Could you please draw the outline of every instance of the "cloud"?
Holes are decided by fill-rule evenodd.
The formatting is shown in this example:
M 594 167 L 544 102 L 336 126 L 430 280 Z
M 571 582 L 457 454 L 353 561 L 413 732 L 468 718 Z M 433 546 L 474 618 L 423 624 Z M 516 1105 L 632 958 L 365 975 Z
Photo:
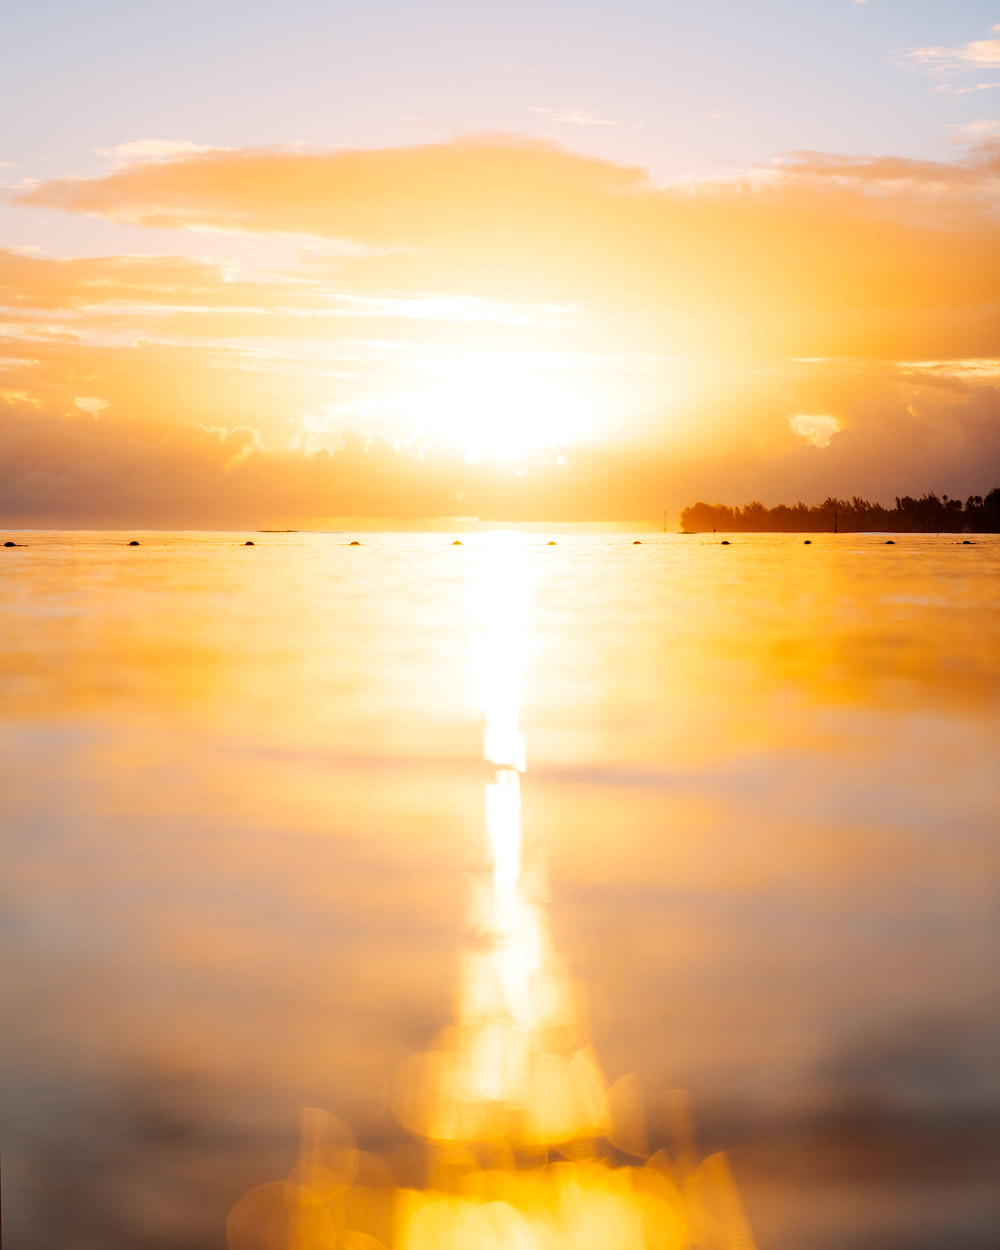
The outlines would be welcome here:
M 856 378 L 856 393 L 869 396 L 843 406 L 843 415 L 799 415 L 799 438 L 784 418 L 785 437 L 776 448 L 755 448 L 751 423 L 727 443 L 687 447 L 676 441 L 576 447 L 526 456 L 517 475 L 493 459 L 471 464 L 457 448 L 438 445 L 415 449 L 346 430 L 338 448 L 311 453 L 268 448 L 253 428 L 184 421 L 172 424 L 103 410 L 98 419 L 89 414 L 63 415 L 16 398 L 0 399 L 0 522 L 9 526 L 265 526 L 274 522 L 301 523 L 324 517 L 476 515 L 484 519 L 595 520 L 656 517 L 664 506 L 675 511 L 701 497 L 741 503 L 756 497 L 769 504 L 860 494 L 890 502 L 895 494 L 943 491 L 958 497 L 992 488 L 1000 461 L 1000 389 L 943 376 L 913 381 L 897 373 L 873 387 L 871 378 Z M 835 400 L 842 383 L 832 372 L 799 389 Z M 763 405 L 772 409 L 791 380 L 785 376 Z M 822 447 L 823 422 L 828 435 L 835 421 L 841 430 Z
M 723 181 L 657 187 L 644 170 L 574 153 L 540 140 L 494 135 L 395 149 L 319 152 L 285 149 L 202 152 L 136 164 L 99 178 L 57 180 L 22 191 L 18 203 L 86 213 L 140 225 L 295 234 L 355 246 L 355 252 L 326 260 L 327 281 L 341 292 L 414 291 L 518 302 L 573 303 L 621 316 L 623 311 L 667 319 L 661 338 L 678 351 L 710 351 L 723 339 L 749 353 L 803 355 L 895 353 L 902 328 L 919 310 L 940 312 L 944 338 L 958 308 L 983 309 L 979 340 L 989 339 L 987 306 L 1000 302 L 1000 227 L 996 213 L 1000 144 L 986 140 L 955 163 L 808 153 Z M 865 346 L 858 345 L 858 318 L 864 320 Z M 981 340 L 973 354 L 989 355 Z
M 797 178 L 837 180 L 846 188 L 884 193 L 931 193 L 944 190 L 970 198 L 980 196 L 995 202 L 1000 186 L 1000 144 L 988 141 L 980 144 L 974 152 L 959 162 L 945 162 L 890 156 L 864 156 L 806 151 L 794 152 L 780 164 L 784 172 Z M 929 221 L 934 219 L 934 209 L 925 197 L 924 208 Z M 898 202 L 901 209 L 904 202 L 901 198 Z
M 53 258 L 18 250 L 0 248 L 0 304 L 9 308 L 45 310 L 76 309 L 120 303 L 131 304 L 145 302 L 165 306 L 181 304 L 237 304 L 242 297 L 260 303 L 260 295 L 248 297 L 248 287 L 227 282 L 225 264 L 180 257 L 112 256 L 85 258 Z
M 495 223 L 516 213 L 515 225 L 549 205 L 549 217 L 573 191 L 589 196 L 647 186 L 645 171 L 567 153 L 552 143 L 531 138 L 491 135 L 396 149 L 305 152 L 288 148 L 209 152 L 164 161 L 146 162 L 98 178 L 58 180 L 31 188 L 16 197 L 20 203 L 62 208 L 141 225 L 292 233 L 331 239 L 355 239 L 376 247 L 404 247 L 450 234 L 457 215 L 478 223 Z
M 959 134 L 969 134 L 977 137 L 988 134 L 992 134 L 1000 130 L 1000 119 L 981 119 L 962 125 L 954 125 L 953 127 Z
M 1000 37 L 976 41 L 960 46 L 933 46 L 910 49 L 900 58 L 914 66 L 935 72 L 959 70 L 970 67 L 983 68 L 1000 68 Z M 1000 22 L 991 28 L 991 32 L 1000 36 Z
M 547 107 L 533 107 L 531 111 L 549 116 L 555 122 L 583 127 L 602 126 L 617 126 L 616 122 L 601 117 L 589 111 L 576 109 L 560 110 Z
M 805 500 L 820 500 L 828 494 L 841 497 L 858 494 L 889 503 L 896 494 L 917 494 L 936 490 L 959 498 L 993 488 L 986 483 L 1000 474 L 1000 389 L 989 386 L 962 393 L 936 394 L 930 389 L 894 399 L 869 400 L 855 405 L 848 416 L 848 423 L 825 448 L 803 447 L 756 466 L 756 486 L 773 501 L 789 495 L 793 482 Z
M 122 143 L 111 149 L 98 149 L 98 154 L 110 157 L 118 168 L 132 163 L 174 159 L 181 156 L 218 150 L 214 148 L 186 141 L 147 139 Z
M 108 401 L 98 397 L 74 397 L 74 402 L 77 408 L 86 413 L 94 417 L 98 416 L 100 412 L 109 406 Z
M 957 86 L 947 83 L 940 83 L 933 88 L 934 93 L 948 94 L 958 96 L 975 92 L 1000 88 L 1000 82 L 995 83 L 979 83 L 971 85 Z
M 199 231 L 299 235 L 304 245 L 297 262 L 250 279 L 229 260 L 191 255 L 58 258 L 0 249 L 0 377 L 4 518 L 59 524 L 263 524 L 273 518 L 365 514 L 610 519 L 641 515 L 707 498 L 820 499 L 831 493 L 983 492 L 997 446 L 1000 339 L 1000 141 L 983 133 L 953 162 L 805 151 L 720 180 L 658 186 L 647 172 L 530 138 L 496 134 L 377 151 L 131 147 L 128 161 L 100 177 L 54 180 L 19 191 L 17 202 L 143 225 L 183 227 L 196 246 Z M 567 446 L 502 464 L 487 453 L 513 431 L 568 433 Z
M 837 418 L 828 414 L 797 414 L 789 417 L 789 424 L 793 433 L 803 438 L 811 445 L 817 447 L 827 447 L 836 433 L 840 430 L 841 426 Z

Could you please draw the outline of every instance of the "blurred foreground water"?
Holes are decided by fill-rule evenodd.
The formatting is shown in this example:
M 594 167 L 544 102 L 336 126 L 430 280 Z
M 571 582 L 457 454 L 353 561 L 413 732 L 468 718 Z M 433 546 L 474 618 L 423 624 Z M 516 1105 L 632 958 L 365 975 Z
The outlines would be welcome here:
M 498 847 L 483 804 L 500 766 L 520 779 L 519 843 L 549 882 L 552 945 L 568 975 L 586 984 L 584 1030 L 610 1083 L 636 1072 L 653 1151 L 670 1140 L 685 1089 L 701 1155 L 724 1148 L 760 1250 L 986 1250 L 1000 1239 L 1000 957 L 997 953 L 1000 539 L 873 535 L 712 537 L 595 535 L 519 536 L 367 535 L 301 534 L 138 534 L 21 534 L 0 565 L 0 816 L 4 830 L 2 1112 L 4 1226 L 14 1250 L 192 1250 L 224 1246 L 227 1215 L 248 1189 L 287 1175 L 299 1154 L 300 1107 L 333 1111 L 405 1186 L 425 1185 L 426 1154 L 399 1123 L 398 1074 L 469 1001 L 469 906 Z

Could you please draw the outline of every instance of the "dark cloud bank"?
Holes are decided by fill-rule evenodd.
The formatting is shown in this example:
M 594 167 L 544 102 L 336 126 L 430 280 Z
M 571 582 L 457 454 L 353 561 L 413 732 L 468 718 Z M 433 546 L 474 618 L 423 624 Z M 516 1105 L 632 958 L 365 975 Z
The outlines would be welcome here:
M 672 522 L 682 507 L 696 501 L 740 503 L 757 498 L 769 505 L 857 495 L 891 504 L 894 496 L 934 491 L 960 497 L 988 492 L 1000 476 L 1000 392 L 993 385 L 929 395 L 909 403 L 858 404 L 845 428 L 824 449 L 797 443 L 782 455 L 760 455 L 742 445 L 711 452 L 683 452 L 666 446 L 581 447 L 540 453 L 518 465 L 494 461 L 468 462 L 458 450 L 432 446 L 419 452 L 349 431 L 338 453 L 267 450 L 250 428 L 221 429 L 193 423 L 172 428 L 148 426 L 107 414 L 62 416 L 11 401 L 0 406 L 0 519 L 5 526 L 222 528 L 266 525 L 274 520 L 356 516 L 407 519 L 460 515 L 492 520 L 552 521 L 657 520 L 666 508 Z

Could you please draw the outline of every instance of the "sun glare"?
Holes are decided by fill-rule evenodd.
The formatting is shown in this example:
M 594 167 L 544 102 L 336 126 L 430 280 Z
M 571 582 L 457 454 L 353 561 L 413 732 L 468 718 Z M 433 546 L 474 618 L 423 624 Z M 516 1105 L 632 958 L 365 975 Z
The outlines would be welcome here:
M 257 1186 L 236 1203 L 227 1222 L 228 1250 L 437 1250 L 719 1250 L 755 1250 L 729 1166 L 720 1154 L 696 1161 L 685 1125 L 674 1150 L 650 1153 L 637 1077 L 627 1076 L 608 1086 L 588 1034 L 584 996 L 553 949 L 548 918 L 544 865 L 522 846 L 521 779 L 528 765 L 520 711 L 529 628 L 532 568 L 522 534 L 485 535 L 465 551 L 468 562 L 470 643 L 469 695 L 483 717 L 483 760 L 491 768 L 484 795 L 488 866 L 470 877 L 469 921 L 454 1017 L 426 1051 L 410 1056 L 395 1074 L 390 1101 L 397 1120 L 426 1150 L 427 1182 L 422 1188 L 394 1188 L 387 1166 L 377 1157 L 358 1150 L 348 1127 L 323 1110 L 307 1109 L 303 1114 L 302 1152 L 288 1180 Z
M 451 361 L 446 368 L 428 370 L 430 375 L 412 399 L 411 423 L 422 434 L 442 439 L 463 448 L 470 461 L 494 457 L 509 461 L 546 448 L 575 443 L 589 434 L 599 422 L 596 399 L 579 377 L 567 376 L 570 370 L 519 358 L 497 362 L 472 357 L 457 365 Z

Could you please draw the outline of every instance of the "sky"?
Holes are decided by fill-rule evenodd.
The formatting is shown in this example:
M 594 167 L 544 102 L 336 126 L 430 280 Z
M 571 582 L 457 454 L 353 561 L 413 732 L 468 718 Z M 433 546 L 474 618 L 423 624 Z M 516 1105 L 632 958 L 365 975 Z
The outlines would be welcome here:
M 650 520 L 694 502 L 819 502 L 828 495 L 985 494 L 1000 477 L 1000 4 L 878 0 L 646 2 L 333 2 L 39 0 L 1 6 L 0 170 L 0 522 L 9 526 L 326 524 L 339 517 L 480 517 L 485 520 Z

